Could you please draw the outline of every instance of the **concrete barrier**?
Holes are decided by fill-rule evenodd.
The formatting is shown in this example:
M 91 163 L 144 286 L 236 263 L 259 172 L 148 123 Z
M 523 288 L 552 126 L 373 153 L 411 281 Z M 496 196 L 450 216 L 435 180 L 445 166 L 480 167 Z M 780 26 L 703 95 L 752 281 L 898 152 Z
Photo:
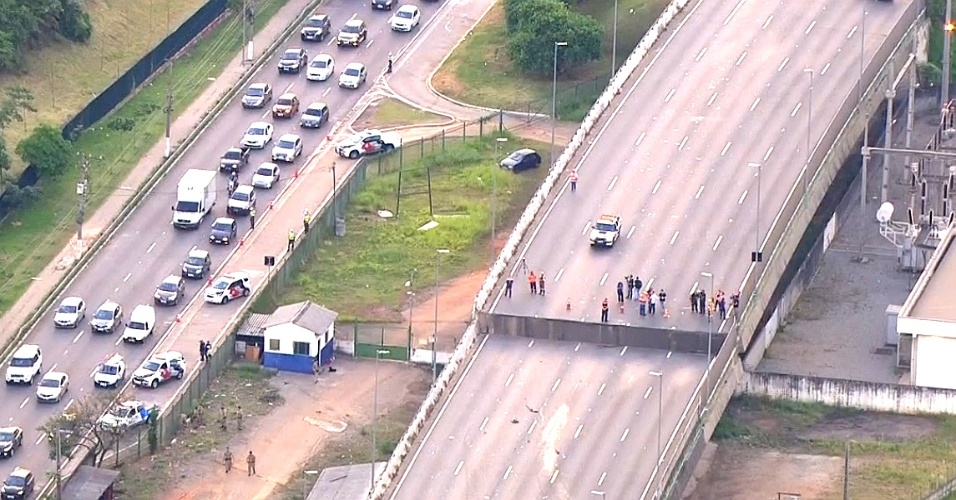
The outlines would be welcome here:
M 571 159 L 581 146 L 600 118 L 668 26 L 688 4 L 691 0 L 673 0 L 651 27 L 611 80 L 608 86 L 594 104 L 565 150 L 553 164 L 547 176 L 520 217 L 506 244 L 493 265 L 474 302 L 472 319 L 450 360 L 433 386 L 406 432 L 397 445 L 373 491 L 371 497 L 375 499 L 383 498 L 429 416 L 464 363 L 476 341 L 478 313 L 490 297 L 495 286 L 542 206 L 563 175 Z

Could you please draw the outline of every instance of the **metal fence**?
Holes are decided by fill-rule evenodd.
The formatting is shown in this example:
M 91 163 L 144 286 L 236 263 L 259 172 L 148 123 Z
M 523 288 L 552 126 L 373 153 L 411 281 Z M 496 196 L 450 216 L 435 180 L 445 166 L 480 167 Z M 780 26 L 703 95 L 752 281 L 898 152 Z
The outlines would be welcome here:
M 531 101 L 518 105 L 518 109 L 511 109 L 510 111 L 527 114 L 529 118 L 535 115 L 551 115 L 553 105 L 559 120 L 570 121 L 581 121 L 599 96 L 609 84 L 609 77 L 603 76 L 583 81 L 565 84 L 559 82 L 557 91 L 553 101 L 549 93 L 548 98 Z
M 353 354 L 357 357 L 374 358 L 380 355 L 382 359 L 389 359 L 401 361 L 406 361 L 410 359 L 411 340 L 411 330 L 405 325 L 397 323 L 356 323 L 350 325 L 352 329 L 355 349 Z M 380 353 L 380 351 L 387 351 L 387 353 Z

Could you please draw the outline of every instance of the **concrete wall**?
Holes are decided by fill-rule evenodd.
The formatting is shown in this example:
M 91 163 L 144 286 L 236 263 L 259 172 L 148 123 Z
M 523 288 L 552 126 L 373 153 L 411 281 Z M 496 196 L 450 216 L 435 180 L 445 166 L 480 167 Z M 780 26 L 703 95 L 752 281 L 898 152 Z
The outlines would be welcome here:
M 481 324 L 491 333 L 557 341 L 582 342 L 613 346 L 623 346 L 679 352 L 707 354 L 708 349 L 708 332 L 688 332 L 656 328 L 584 322 L 549 318 L 517 316 L 480 312 Z M 716 353 L 726 338 L 726 334 L 713 333 L 711 341 L 712 352 Z
M 750 395 L 809 403 L 821 403 L 829 405 L 855 408 L 863 410 L 909 414 L 956 414 L 956 390 L 928 388 L 921 387 L 802 376 L 760 373 L 749 373 L 746 378 L 746 382 L 739 392 Z

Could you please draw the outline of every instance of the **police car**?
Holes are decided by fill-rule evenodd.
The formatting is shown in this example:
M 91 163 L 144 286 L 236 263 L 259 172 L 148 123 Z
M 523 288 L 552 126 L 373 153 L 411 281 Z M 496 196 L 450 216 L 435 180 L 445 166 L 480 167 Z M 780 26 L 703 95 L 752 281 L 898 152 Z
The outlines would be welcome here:
M 221 304 L 225 304 L 232 300 L 248 296 L 251 292 L 251 285 L 249 276 L 244 273 L 237 272 L 219 277 L 211 286 L 207 287 L 204 293 L 204 301 L 208 303 Z
M 602 246 L 611 247 L 615 244 L 619 237 L 621 228 L 621 217 L 614 215 L 601 215 L 595 222 L 592 227 L 589 237 L 591 246 Z
M 98 424 L 102 429 L 109 430 L 123 430 L 137 426 L 148 422 L 150 411 L 155 406 L 149 406 L 142 402 L 138 401 L 127 401 L 114 406 L 98 420 Z

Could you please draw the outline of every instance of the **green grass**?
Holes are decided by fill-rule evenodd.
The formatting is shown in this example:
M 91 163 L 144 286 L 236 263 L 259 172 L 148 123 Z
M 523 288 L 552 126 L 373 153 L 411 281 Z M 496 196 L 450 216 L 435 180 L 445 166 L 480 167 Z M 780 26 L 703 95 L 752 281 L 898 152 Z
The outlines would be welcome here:
M 394 98 L 387 98 L 370 105 L 353 126 L 357 130 L 368 128 L 377 128 L 384 129 L 388 128 L 430 124 L 439 124 L 448 121 L 448 118 L 416 108 Z
M 552 92 L 552 79 L 523 76 L 507 57 L 503 2 L 498 2 L 461 45 L 453 53 L 435 75 L 432 83 L 436 89 L 452 98 L 485 107 L 544 113 L 550 112 Z M 611 71 L 611 43 L 613 30 L 614 0 L 593 0 L 575 4 L 575 9 L 596 18 L 605 28 L 604 56 L 600 59 L 559 77 L 558 115 L 562 120 L 580 121 L 608 82 Z M 664 0 L 618 0 L 617 65 L 620 66 L 656 19 L 668 2 Z
M 98 0 L 82 2 L 92 18 L 93 29 L 91 40 L 83 45 L 62 41 L 52 43 L 42 48 L 28 51 L 25 60 L 26 67 L 23 74 L 0 74 L 0 89 L 21 86 L 31 90 L 35 97 L 37 112 L 28 114 L 23 124 L 15 124 L 5 131 L 7 143 L 10 150 L 39 122 L 62 124 L 86 106 L 93 97 L 104 89 L 199 9 L 207 0 Z M 17 175 L 26 166 L 13 154 L 15 163 L 12 174 Z
M 545 168 L 516 175 L 498 169 L 493 139 L 487 136 L 482 140 L 470 137 L 466 140 L 447 138 L 444 150 L 415 161 L 408 158 L 418 157 L 419 146 L 408 146 L 404 152 L 403 193 L 425 192 L 426 183 L 424 165 L 432 165 L 431 181 L 435 218 L 439 226 L 426 232 L 418 229 L 430 220 L 427 194 L 402 196 L 397 219 L 383 220 L 375 214 L 383 208 L 395 212 L 398 174 L 392 173 L 372 178 L 353 200 L 347 214 L 347 237 L 327 241 L 311 258 L 293 286 L 286 288 L 272 304 L 267 294 L 254 308 L 260 311 L 271 311 L 276 303 L 285 304 L 308 299 L 339 312 L 340 318 L 383 321 L 395 321 L 405 301 L 404 284 L 413 268 L 417 270 L 416 283 L 435 283 L 436 249 L 449 249 L 450 253 L 441 256 L 439 270 L 440 279 L 447 279 L 487 265 L 491 256 L 489 239 L 491 215 L 492 173 L 497 175 L 499 237 L 512 226 L 546 173 Z M 510 137 L 509 150 L 529 146 L 545 152 L 545 145 Z M 397 170 L 398 154 L 385 158 L 384 171 Z M 423 149 L 442 148 L 437 139 Z
M 114 193 L 142 156 L 165 135 L 164 109 L 168 83 L 172 82 L 175 115 L 182 113 L 208 86 L 240 49 L 241 29 L 239 18 L 232 16 L 175 62 L 173 70 L 159 75 L 113 114 L 80 136 L 77 142 L 79 151 L 92 156 L 90 172 L 91 190 L 87 214 L 91 214 L 111 196 L 133 196 L 133 190 Z M 75 193 L 76 173 L 70 172 L 58 178 L 42 180 L 43 198 L 11 214 L 0 223 L 0 314 L 9 310 L 39 272 L 68 244 L 76 229 L 75 223 L 77 206 Z M 287 0 L 262 0 L 256 20 L 256 30 L 261 29 Z

